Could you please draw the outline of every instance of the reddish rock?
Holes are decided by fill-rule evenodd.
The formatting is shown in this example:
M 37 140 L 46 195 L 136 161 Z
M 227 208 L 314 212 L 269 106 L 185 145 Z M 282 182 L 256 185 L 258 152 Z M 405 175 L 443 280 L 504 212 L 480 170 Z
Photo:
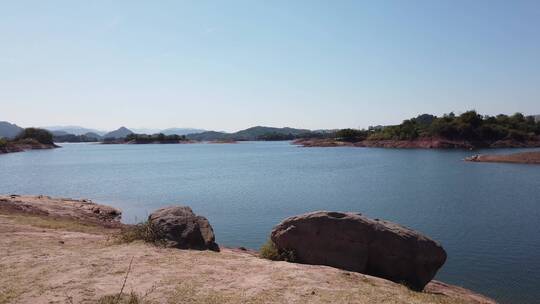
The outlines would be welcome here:
M 288 218 L 274 228 L 271 234 L 271 238 L 279 251 L 293 251 L 297 262 L 308 264 L 325 265 L 375 276 L 404 284 L 415 290 L 422 290 L 427 283 L 433 278 L 446 259 L 446 253 L 439 243 L 415 231 L 391 222 L 370 219 L 357 213 L 346 213 L 319 211 Z
M 157 210 L 151 214 L 148 219 L 164 236 L 166 241 L 167 246 L 183 249 L 193 249 L 204 250 L 208 249 L 216 251 L 219 251 L 219 247 L 215 242 L 215 238 L 213 229 L 208 220 L 204 217 L 195 215 L 189 206 L 172 206 L 163 208 Z

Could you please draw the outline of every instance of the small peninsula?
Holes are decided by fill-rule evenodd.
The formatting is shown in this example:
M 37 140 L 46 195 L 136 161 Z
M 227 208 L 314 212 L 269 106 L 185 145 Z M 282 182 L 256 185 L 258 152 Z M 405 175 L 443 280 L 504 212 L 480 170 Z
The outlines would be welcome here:
M 0 154 L 27 151 L 25 150 L 45 149 L 49 149 L 58 148 L 59 146 L 55 145 L 53 141 L 53 135 L 46 130 L 37 128 L 27 128 L 22 130 L 15 137 L 11 139 L 7 138 L 0 138 Z
M 466 158 L 465 161 L 476 162 L 491 162 L 508 163 L 531 164 L 535 164 L 540 165 L 540 151 L 534 151 L 530 152 L 516 153 L 511 154 L 491 155 L 476 155 Z
M 475 111 L 467 111 L 460 115 L 450 113 L 440 117 L 428 114 L 423 114 L 411 119 L 405 120 L 400 125 L 370 127 L 366 129 L 343 129 L 323 137 L 299 138 L 292 143 L 306 147 L 338 147 L 342 146 L 363 147 L 443 149 L 453 148 L 464 149 L 491 148 L 517 148 L 540 147 L 540 122 L 536 120 L 534 116 L 525 116 L 519 112 L 510 116 L 502 114 L 495 116 L 480 115 Z

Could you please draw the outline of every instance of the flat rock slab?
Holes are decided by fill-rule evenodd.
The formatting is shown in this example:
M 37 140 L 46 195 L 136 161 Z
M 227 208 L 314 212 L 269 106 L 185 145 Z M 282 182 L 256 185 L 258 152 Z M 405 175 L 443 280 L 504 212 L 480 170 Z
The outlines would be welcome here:
M 73 219 L 79 221 L 98 224 L 113 227 L 120 226 L 121 210 L 109 206 L 97 204 L 89 200 L 77 200 L 66 198 L 53 198 L 41 195 L 37 196 L 7 195 L 0 195 L 0 210 L 25 213 L 52 217 Z

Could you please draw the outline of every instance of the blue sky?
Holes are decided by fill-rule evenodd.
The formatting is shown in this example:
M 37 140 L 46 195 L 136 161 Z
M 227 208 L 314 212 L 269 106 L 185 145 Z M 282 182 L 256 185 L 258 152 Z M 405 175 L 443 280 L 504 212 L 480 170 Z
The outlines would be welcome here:
M 540 114 L 540 1 L 196 1 L 0 1 L 0 120 L 7 120 L 24 126 L 73 125 L 110 129 L 120 126 L 164 128 L 176 126 L 224 130 L 236 130 L 255 125 L 286 126 L 312 128 L 366 127 L 370 125 L 399 123 L 404 119 L 425 112 L 437 114 L 472 109 L 488 114 L 523 112 L 527 114 Z

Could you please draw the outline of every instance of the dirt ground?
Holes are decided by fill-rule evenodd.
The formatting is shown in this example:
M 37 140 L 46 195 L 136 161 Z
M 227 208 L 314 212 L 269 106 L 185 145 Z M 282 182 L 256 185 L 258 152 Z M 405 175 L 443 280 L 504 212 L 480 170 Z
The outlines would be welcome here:
M 132 294 L 134 301 L 128 303 L 453 303 L 493 303 L 488 299 L 465 290 L 440 283 L 430 283 L 426 292 L 420 293 L 411 291 L 405 287 L 385 280 L 324 266 L 315 266 L 265 260 L 248 253 L 226 248 L 219 252 L 170 249 L 138 242 L 121 244 L 115 236 L 118 230 L 85 224 L 69 220 L 48 218 L 43 216 L 1 213 L 0 221 L 0 303 L 115 303 L 124 282 L 123 294 Z

